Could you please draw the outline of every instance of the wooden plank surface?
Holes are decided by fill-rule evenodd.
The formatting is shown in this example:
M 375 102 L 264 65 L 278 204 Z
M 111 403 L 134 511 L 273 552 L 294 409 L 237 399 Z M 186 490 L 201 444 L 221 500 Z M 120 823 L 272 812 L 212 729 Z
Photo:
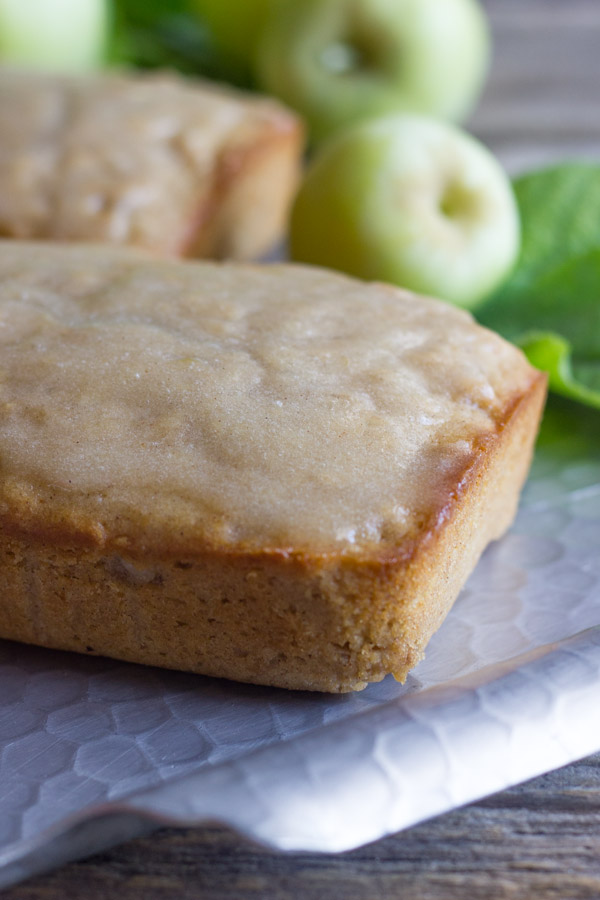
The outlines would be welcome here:
M 88 860 L 77 863 L 4 892 L 2 900 L 66 900 L 70 898 L 140 900 L 240 900 L 244 898 L 266 900 L 393 900 L 504 900 L 598 900 L 600 896 L 600 755 L 348 854 L 339 856 L 306 854 L 280 855 L 255 848 L 226 831 L 215 827 L 163 831 Z M 600 158 L 600 0 L 486 0 L 496 39 L 491 82 L 471 125 L 513 172 L 563 158 Z
M 600 2 L 596 0 L 486 0 L 485 4 L 491 20 L 494 40 L 494 56 L 487 88 L 471 123 L 472 130 L 490 146 L 512 173 L 561 160 L 579 158 L 600 160 Z
M 343 855 L 277 854 L 254 848 L 223 829 L 209 828 L 164 831 L 18 886 L 3 894 L 3 900 L 66 900 L 70 898 L 136 900 L 310 900 L 528 900 L 596 900 L 600 897 L 600 755 L 592 758 L 358 850 Z

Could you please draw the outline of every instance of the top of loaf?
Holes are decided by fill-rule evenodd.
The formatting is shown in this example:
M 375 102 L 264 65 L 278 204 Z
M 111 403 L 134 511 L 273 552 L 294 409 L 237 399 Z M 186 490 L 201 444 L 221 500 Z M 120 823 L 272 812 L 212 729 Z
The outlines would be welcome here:
M 81 240 L 134 245 L 168 256 L 182 255 L 193 240 L 195 231 L 210 214 L 224 187 L 217 181 L 234 176 L 245 148 L 300 128 L 296 116 L 274 101 L 208 83 L 184 79 L 173 74 L 107 74 L 79 76 L 0 69 L 0 132 L 3 138 L 0 159 L 0 233 L 19 239 Z
M 204 550 L 362 555 L 376 547 L 391 550 L 416 533 L 456 492 L 476 457 L 498 433 L 513 405 L 537 376 L 518 350 L 453 307 L 384 285 L 363 283 L 328 271 L 284 264 L 270 266 L 158 261 L 134 251 L 84 245 L 59 246 L 2 241 L 0 253 L 0 525 L 45 537 L 102 545 L 138 553 L 188 554 Z

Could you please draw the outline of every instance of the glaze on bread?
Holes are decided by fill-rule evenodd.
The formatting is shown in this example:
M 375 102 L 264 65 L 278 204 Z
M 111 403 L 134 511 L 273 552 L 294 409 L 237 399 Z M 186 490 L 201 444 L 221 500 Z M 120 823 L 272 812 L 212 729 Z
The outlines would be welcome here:
M 251 259 L 269 250 L 284 234 L 288 210 L 298 180 L 303 139 L 299 119 L 274 101 L 166 74 L 71 76 L 0 69 L 0 132 L 3 138 L 0 159 L 0 232 L 4 237 L 132 244 L 162 255 Z
M 477 324 L 462 310 L 388 286 L 364 283 L 323 270 L 287 265 L 263 266 L 157 261 L 133 251 L 79 245 L 65 246 L 3 242 L 0 253 L 0 637 L 281 687 L 338 692 L 358 689 L 391 673 L 401 680 L 418 661 L 487 543 L 509 527 L 528 468 L 545 391 L 545 380 L 512 345 Z

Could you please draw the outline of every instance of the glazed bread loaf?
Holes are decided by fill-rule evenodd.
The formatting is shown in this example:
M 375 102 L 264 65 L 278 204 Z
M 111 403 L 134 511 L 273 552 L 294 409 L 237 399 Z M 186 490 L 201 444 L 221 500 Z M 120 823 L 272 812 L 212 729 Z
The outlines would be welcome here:
M 400 290 L 306 267 L 156 261 L 136 252 L 116 248 L 3 242 L 0 255 L 0 637 L 269 685 L 337 692 L 360 688 L 391 673 L 403 680 L 448 611 L 487 542 L 500 536 L 511 522 L 529 464 L 546 382 L 514 346 L 479 326 L 462 310 Z
M 102 75 L 81 77 L 2 70 L 0 74 L 0 131 L 3 145 L 0 155 L 0 235 L 23 239 L 78 240 L 136 245 L 165 256 L 253 258 L 267 251 L 284 233 L 287 214 L 298 177 L 302 147 L 302 131 L 298 118 L 273 101 L 169 75 Z

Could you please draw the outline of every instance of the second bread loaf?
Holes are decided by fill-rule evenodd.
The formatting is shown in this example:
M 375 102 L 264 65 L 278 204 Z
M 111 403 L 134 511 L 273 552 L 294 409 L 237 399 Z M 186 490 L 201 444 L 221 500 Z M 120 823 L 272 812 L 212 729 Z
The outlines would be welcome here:
M 283 236 L 288 210 L 298 177 L 303 138 L 299 119 L 274 101 L 171 75 L 104 75 L 81 77 L 0 70 L 0 131 L 3 141 L 0 157 L 0 232 L 4 237 L 130 244 L 161 255 L 250 259 L 263 254 Z

